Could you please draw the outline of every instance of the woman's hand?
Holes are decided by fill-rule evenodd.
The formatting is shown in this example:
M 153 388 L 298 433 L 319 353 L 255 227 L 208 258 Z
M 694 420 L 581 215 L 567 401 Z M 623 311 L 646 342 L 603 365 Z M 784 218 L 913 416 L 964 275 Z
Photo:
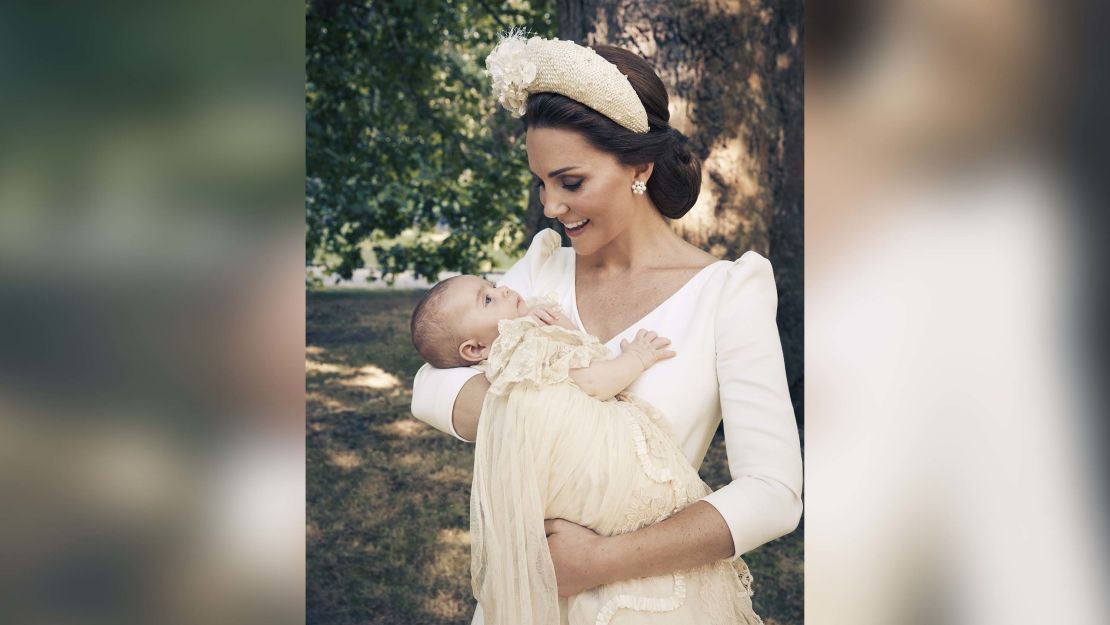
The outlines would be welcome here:
M 545 530 L 557 580 L 559 597 L 568 597 L 606 583 L 602 557 L 604 544 L 607 539 L 587 528 L 563 519 L 545 520 Z

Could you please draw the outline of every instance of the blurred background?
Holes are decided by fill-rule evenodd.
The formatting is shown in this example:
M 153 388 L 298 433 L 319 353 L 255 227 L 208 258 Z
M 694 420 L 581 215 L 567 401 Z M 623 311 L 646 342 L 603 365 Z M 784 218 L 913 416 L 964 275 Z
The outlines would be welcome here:
M 431 282 L 454 272 L 498 274 L 520 258 L 538 230 L 559 225 L 545 218 L 528 169 L 521 124 L 495 103 L 483 62 L 505 29 L 522 27 L 537 35 L 628 48 L 651 62 L 669 90 L 671 124 L 686 134 L 704 163 L 701 197 L 688 215 L 672 224 L 686 239 L 722 259 L 733 259 L 753 248 L 772 261 L 779 293 L 778 319 L 798 426 L 804 424 L 802 340 L 802 9 L 800 1 L 769 7 L 712 2 L 656 3 L 612 1 L 452 1 L 376 2 L 315 0 L 306 5 L 306 194 L 308 283 L 306 340 L 307 420 L 307 614 L 310 621 L 324 623 L 469 623 L 474 605 L 469 578 L 469 495 L 473 448 L 416 421 L 409 412 L 412 379 L 421 362 L 408 337 L 410 311 Z M 803 532 L 799 531 L 744 555 L 757 579 L 756 609 L 770 625 L 802 623 Z M 714 488 L 730 481 L 720 431 L 700 471 Z
M 810 623 L 1104 623 L 1110 621 L 1105 467 L 1106 171 L 1106 3 L 1011 0 L 813 2 L 806 13 L 806 381 L 808 410 L 806 460 L 806 617 Z
M 298 2 L 5 2 L 0 6 L 0 371 L 0 623 L 278 623 L 303 621 L 304 556 L 303 391 L 304 274 L 303 253 L 303 5 Z
M 305 544 L 316 530 L 305 519 L 305 375 L 328 363 L 305 351 L 305 265 L 319 262 L 304 219 L 315 192 L 306 175 L 306 15 L 314 9 L 301 2 L 5 3 L 0 8 L 0 281 L 0 621 L 7 623 L 298 622 L 305 620 Z M 1106 623 L 1108 615 L 1105 402 L 1107 127 L 1105 2 L 854 0 L 805 6 L 805 105 L 806 471 L 805 619 L 812 623 Z M 382 371 L 333 363 L 336 380 L 358 379 L 358 389 L 404 388 Z M 343 307 L 382 333 L 394 327 L 352 304 Z M 434 541 L 463 551 L 460 534 L 445 532 Z M 362 546 L 369 557 L 400 561 L 405 555 Z M 350 320 L 336 316 L 332 326 L 362 341 Z M 367 462 L 366 457 L 337 455 L 332 466 Z M 446 490 L 460 475 L 438 466 Z M 782 7 L 760 3 L 752 6 L 774 18 Z M 382 407 L 406 404 L 385 393 Z M 723 54 L 748 46 L 740 37 Z

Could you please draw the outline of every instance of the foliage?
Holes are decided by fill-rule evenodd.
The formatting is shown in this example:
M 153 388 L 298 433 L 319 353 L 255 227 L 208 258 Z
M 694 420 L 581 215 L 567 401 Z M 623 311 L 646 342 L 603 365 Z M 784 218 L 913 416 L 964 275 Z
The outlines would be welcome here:
M 415 0 L 373 1 L 313 0 L 306 4 L 306 259 L 346 278 L 363 265 L 362 248 L 369 242 L 386 277 L 408 270 L 431 280 L 444 269 L 468 272 L 487 270 L 492 251 L 519 247 L 529 178 L 518 122 L 496 107 L 484 71 L 484 58 L 496 43 L 498 32 L 520 25 L 546 37 L 555 34 L 553 0 Z

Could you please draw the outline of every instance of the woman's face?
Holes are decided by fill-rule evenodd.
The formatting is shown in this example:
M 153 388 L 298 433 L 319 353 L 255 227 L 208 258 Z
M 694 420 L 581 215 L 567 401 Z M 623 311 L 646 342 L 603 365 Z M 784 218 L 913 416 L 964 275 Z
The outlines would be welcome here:
M 633 220 L 637 206 L 634 197 L 647 198 L 632 195 L 631 186 L 635 176 L 635 168 L 620 164 L 615 156 L 592 147 L 580 133 L 563 129 L 533 128 L 527 131 L 527 153 L 534 184 L 538 186 L 545 215 L 561 222 L 577 254 L 591 256 L 627 229 Z

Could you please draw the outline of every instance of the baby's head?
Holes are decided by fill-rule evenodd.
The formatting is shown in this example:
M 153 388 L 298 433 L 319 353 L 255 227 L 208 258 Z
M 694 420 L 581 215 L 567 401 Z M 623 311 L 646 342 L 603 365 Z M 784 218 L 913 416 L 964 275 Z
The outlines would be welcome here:
M 521 295 L 506 287 L 498 288 L 480 277 L 469 275 L 461 275 L 443 281 L 435 285 L 416 306 L 411 319 L 411 334 L 414 346 L 425 361 L 439 368 L 448 368 L 475 364 L 487 358 L 491 344 L 498 336 L 498 322 L 504 319 L 516 318 L 527 314 L 528 310 Z

